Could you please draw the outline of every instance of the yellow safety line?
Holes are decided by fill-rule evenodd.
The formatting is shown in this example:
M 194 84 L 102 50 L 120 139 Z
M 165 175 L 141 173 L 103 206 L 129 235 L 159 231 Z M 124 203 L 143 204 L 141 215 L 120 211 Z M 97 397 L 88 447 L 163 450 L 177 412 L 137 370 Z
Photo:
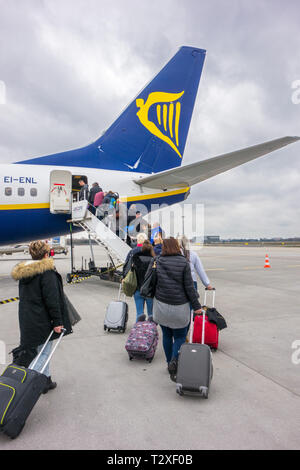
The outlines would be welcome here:
M 5 304 L 13 302 L 19 300 L 19 297 L 15 297 L 13 298 L 7 299 L 0 301 L 0 305 L 3 304 Z

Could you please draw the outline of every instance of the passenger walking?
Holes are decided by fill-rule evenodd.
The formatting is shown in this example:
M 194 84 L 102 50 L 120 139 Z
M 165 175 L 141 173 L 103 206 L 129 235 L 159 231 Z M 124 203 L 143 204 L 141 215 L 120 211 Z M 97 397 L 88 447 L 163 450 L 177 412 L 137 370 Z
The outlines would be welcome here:
M 160 235 L 162 239 L 163 237 L 164 239 L 164 233 L 161 227 L 160 226 L 159 222 L 155 222 L 151 230 L 151 234 L 150 239 L 151 243 L 154 243 L 154 240 L 157 235 Z
M 185 342 L 190 320 L 190 302 L 196 314 L 201 312 L 201 306 L 198 300 L 198 295 L 194 287 L 189 261 L 182 254 L 178 241 L 173 238 L 163 240 L 162 251 L 160 256 L 157 260 L 156 265 L 157 281 L 153 305 L 153 318 L 156 323 L 161 325 L 163 336 L 163 346 L 171 379 L 175 380 L 177 369 L 178 356 L 181 345 Z
M 148 320 L 153 314 L 153 298 L 148 298 L 146 299 L 140 295 L 140 289 L 144 281 L 145 275 L 148 269 L 150 263 L 152 264 L 155 254 L 152 246 L 148 238 L 143 244 L 139 251 L 134 254 L 132 260 L 132 265 L 135 271 L 137 279 L 137 289 L 134 295 L 134 297 L 136 308 L 136 322 L 138 317 L 144 314 L 144 308 L 146 302 L 147 308 Z
M 139 233 L 143 233 L 146 234 L 146 238 L 148 238 L 148 223 L 144 220 L 140 211 L 138 210 L 135 215 L 135 219 L 130 218 L 130 222 L 127 228 L 127 233 L 130 240 L 128 243 L 132 248 L 137 242 L 137 237 Z M 131 212 L 131 207 L 130 210 Z
M 65 335 L 69 334 L 73 331 L 70 322 L 66 303 L 63 291 L 62 279 L 60 275 L 55 269 L 53 259 L 49 257 L 49 245 L 43 241 L 36 241 L 29 244 L 29 252 L 33 260 L 22 262 L 15 266 L 12 272 L 12 277 L 19 282 L 19 311 L 20 345 L 25 348 L 36 348 L 38 353 L 40 352 L 44 343 L 53 329 L 55 333 L 33 369 L 39 371 L 41 370 L 51 352 L 52 344 L 52 340 L 57 339 L 63 327 L 66 329 Z M 56 388 L 57 384 L 50 378 L 49 363 L 43 373 L 49 378 L 44 393 Z
M 153 307 L 153 298 L 147 299 L 141 297 L 140 292 L 140 288 L 144 281 L 144 278 L 147 271 L 150 263 L 152 263 L 155 254 L 152 246 L 144 233 L 137 234 L 137 246 L 130 251 L 127 256 L 123 269 L 123 280 L 131 268 L 135 269 L 137 280 L 137 289 L 134 294 L 134 298 L 136 307 L 136 320 L 139 316 L 144 314 L 145 302 L 147 306 L 147 311 L 148 317 L 152 317 Z
M 199 257 L 195 251 L 190 250 L 190 243 L 186 236 L 182 235 L 184 236 L 178 237 L 178 241 L 183 254 L 189 262 L 190 264 L 192 277 L 194 282 L 195 289 L 197 290 L 197 285 L 198 287 L 197 280 L 198 282 L 197 275 L 198 275 L 202 283 L 207 289 L 212 290 L 213 288 L 210 283 L 210 281 L 206 273 L 202 263 Z
M 97 193 L 102 192 L 102 189 L 97 182 L 96 182 L 92 184 L 92 187 L 89 193 L 89 198 L 88 200 L 90 204 L 90 207 L 89 209 L 94 215 L 96 211 L 95 201 L 95 197 Z
M 79 200 L 88 200 L 89 196 L 89 188 L 86 180 L 82 178 L 82 179 L 79 180 L 78 184 L 79 184 L 81 188 L 79 194 Z
M 97 209 L 102 203 L 104 198 L 104 193 L 101 188 L 101 190 L 96 193 L 94 199 L 94 205 Z
M 101 190 L 95 194 L 94 200 L 95 214 L 100 220 L 104 217 L 104 212 L 100 210 L 104 197 L 104 192 Z
M 156 256 L 159 256 L 161 254 L 162 248 L 163 240 L 160 233 L 157 233 L 154 238 L 154 247 L 153 245 L 154 251 Z
M 136 247 L 135 247 L 128 252 L 126 259 L 123 266 L 123 275 L 122 273 L 123 280 L 129 271 L 132 265 L 132 261 L 133 255 L 141 251 L 143 244 L 147 238 L 146 234 L 142 233 L 139 233 L 137 237 L 137 243 Z

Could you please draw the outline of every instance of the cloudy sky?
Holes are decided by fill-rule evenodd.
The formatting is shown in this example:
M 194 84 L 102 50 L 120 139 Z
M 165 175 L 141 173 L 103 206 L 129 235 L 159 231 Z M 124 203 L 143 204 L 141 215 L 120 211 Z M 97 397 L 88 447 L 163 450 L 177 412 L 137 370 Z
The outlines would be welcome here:
M 184 165 L 287 135 L 300 135 L 300 77 L 300 36 L 299 27 L 300 5 L 299 0 L 255 0 L 251 2 L 240 0 L 47 0 L 0 0 L 0 79 L 6 90 L 5 104 L 0 104 L 0 164 L 79 147 L 93 141 L 109 126 L 122 110 L 183 44 L 206 49 L 207 53 L 184 157 Z M 225 237 L 300 236 L 300 142 L 194 186 L 189 200 L 205 204 L 205 233 Z

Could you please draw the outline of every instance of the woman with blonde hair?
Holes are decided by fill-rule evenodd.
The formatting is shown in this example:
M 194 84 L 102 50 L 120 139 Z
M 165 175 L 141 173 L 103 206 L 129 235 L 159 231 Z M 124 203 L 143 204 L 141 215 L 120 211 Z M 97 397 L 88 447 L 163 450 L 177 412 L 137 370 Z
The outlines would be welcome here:
M 197 290 L 197 273 L 202 283 L 207 289 L 212 290 L 213 288 L 210 283 L 210 281 L 206 273 L 202 263 L 199 257 L 195 251 L 190 250 L 190 243 L 187 237 L 184 235 L 177 239 L 183 254 L 189 262 L 190 264 L 192 277 L 194 282 L 195 289 Z

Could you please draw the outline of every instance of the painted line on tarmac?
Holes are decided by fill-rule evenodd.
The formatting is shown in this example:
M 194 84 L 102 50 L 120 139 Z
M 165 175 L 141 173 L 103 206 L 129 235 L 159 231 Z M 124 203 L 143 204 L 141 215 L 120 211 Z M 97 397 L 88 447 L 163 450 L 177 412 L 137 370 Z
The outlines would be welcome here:
M 206 271 L 226 271 L 226 269 L 224 268 L 210 268 L 206 269 Z
M 263 266 L 247 266 L 245 267 L 241 268 L 247 270 L 256 269 L 263 269 Z

